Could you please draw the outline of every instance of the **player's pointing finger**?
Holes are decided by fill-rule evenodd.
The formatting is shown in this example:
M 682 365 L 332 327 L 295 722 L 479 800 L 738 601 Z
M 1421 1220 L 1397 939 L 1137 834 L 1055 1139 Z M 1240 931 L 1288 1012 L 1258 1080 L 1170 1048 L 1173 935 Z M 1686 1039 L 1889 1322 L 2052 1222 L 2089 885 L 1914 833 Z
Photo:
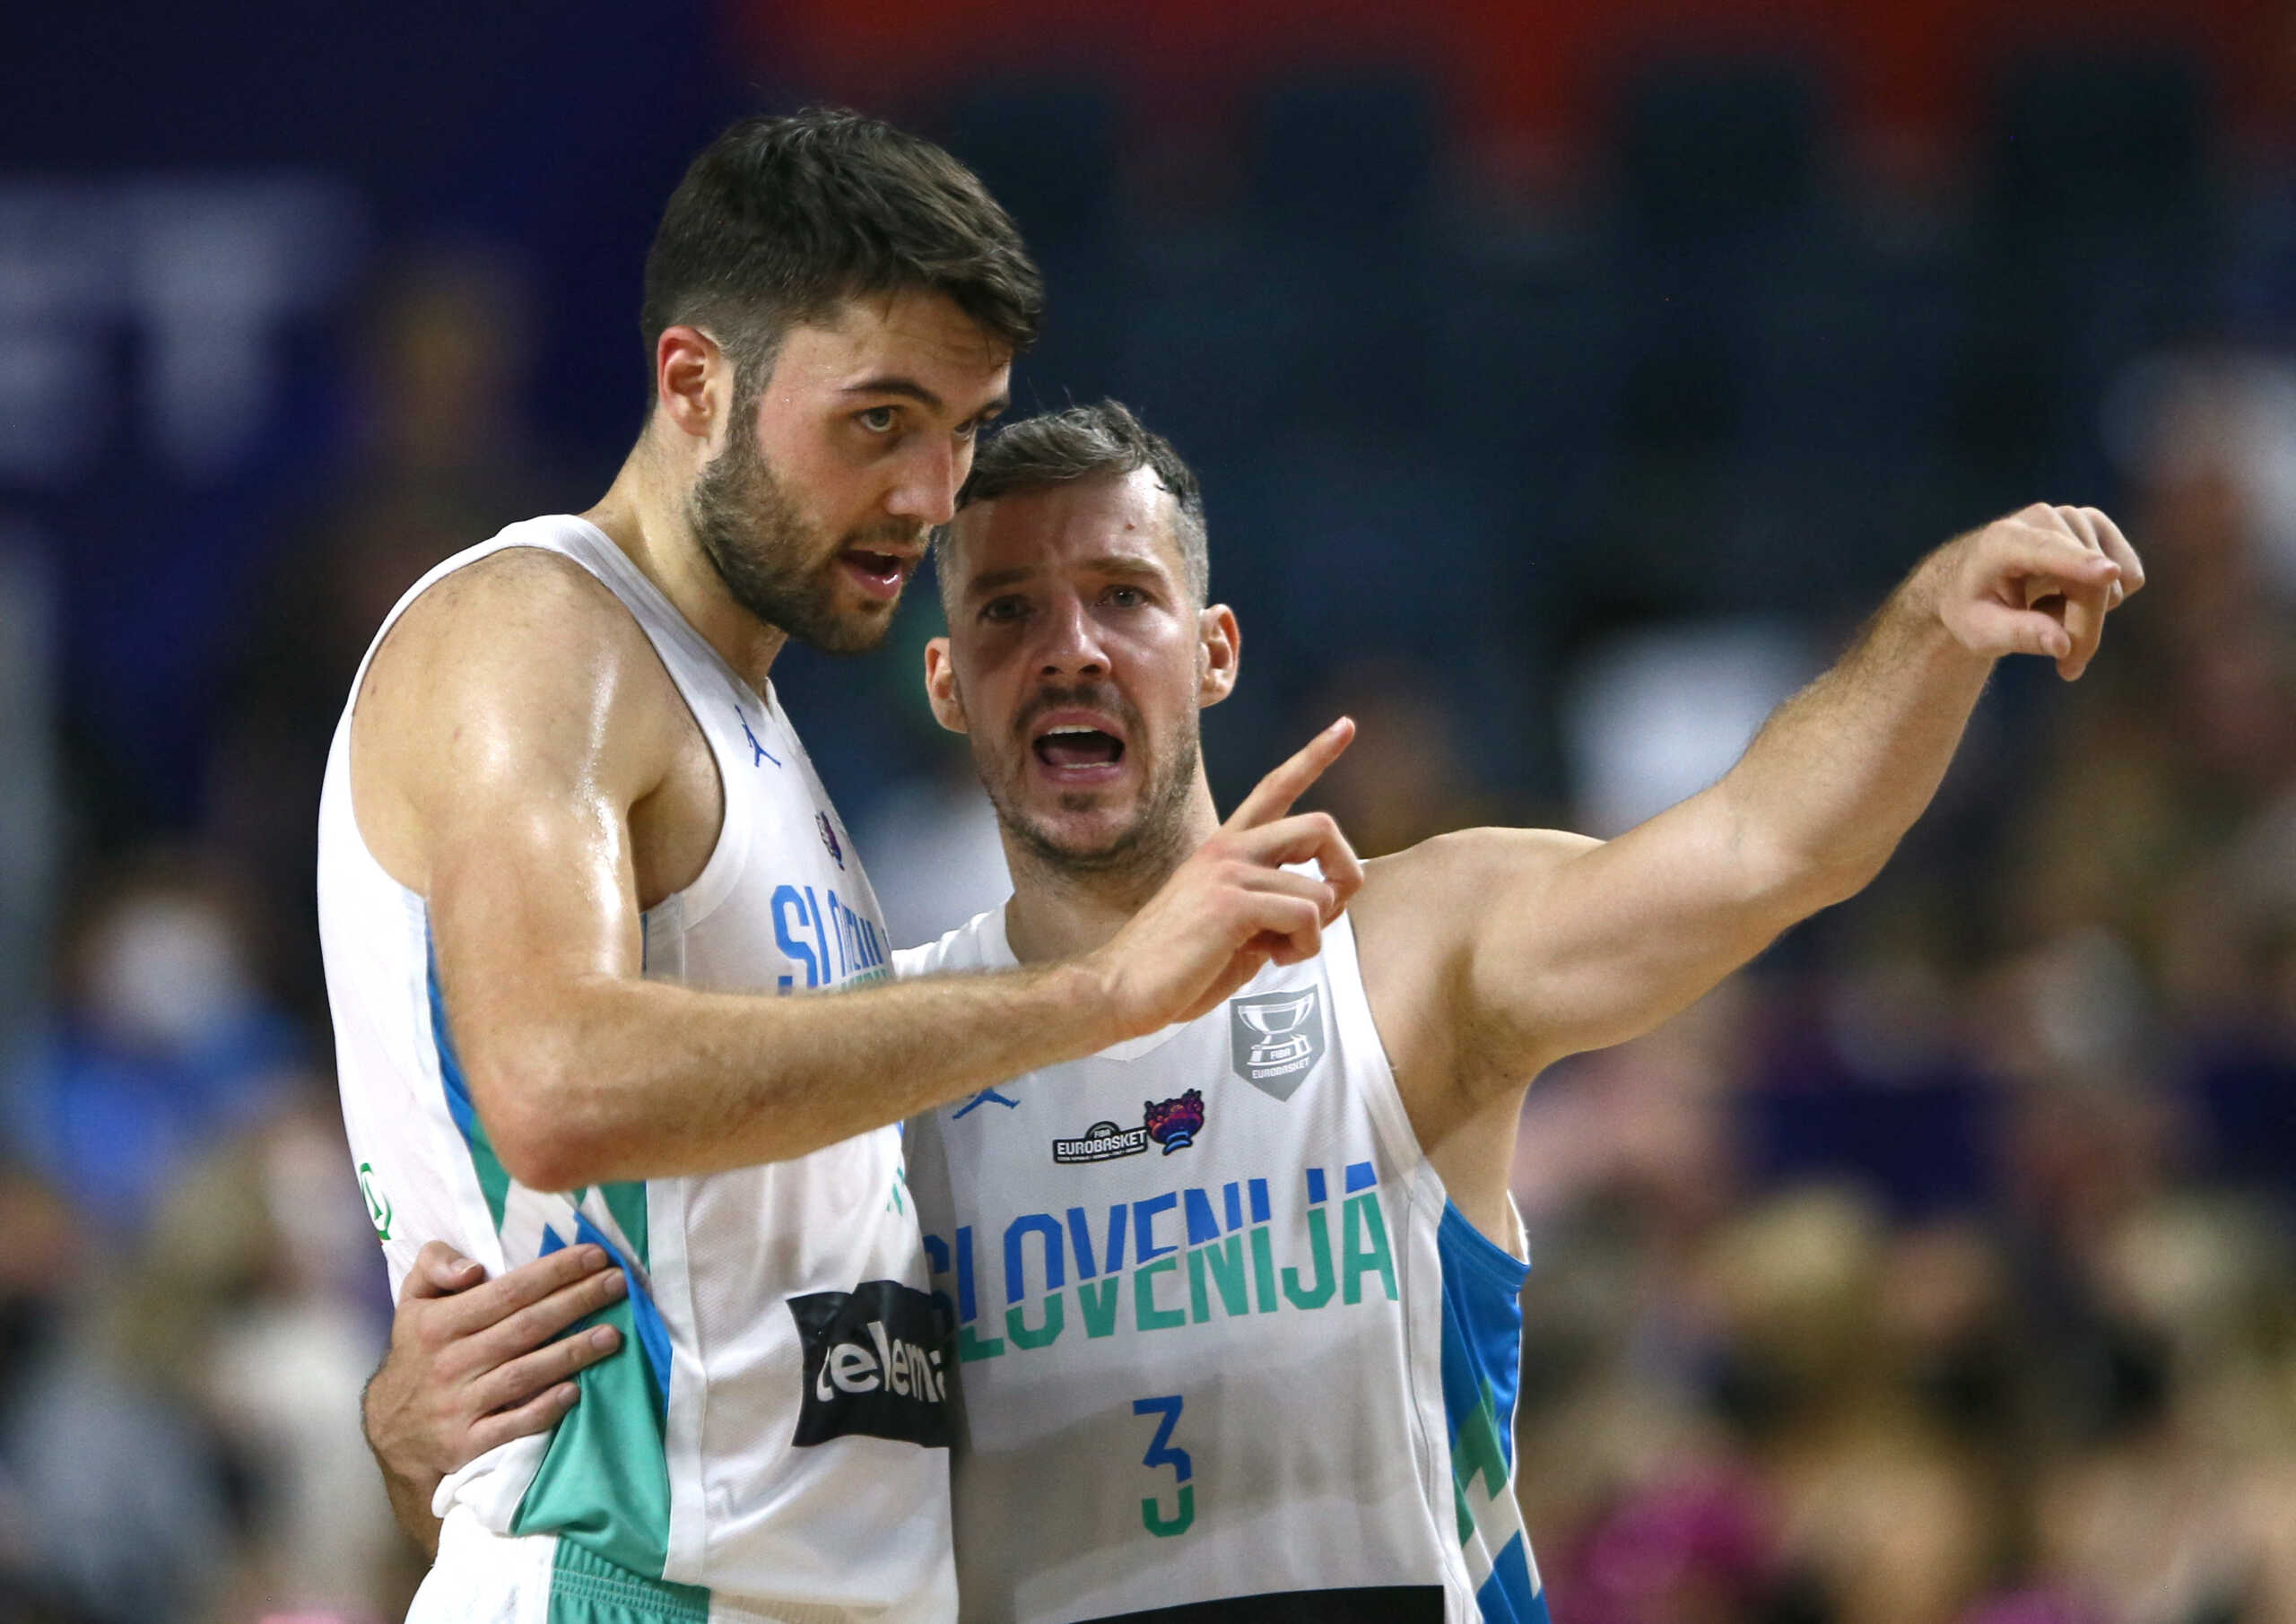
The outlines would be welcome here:
M 2119 528 L 2109 516 L 2098 509 L 2085 508 L 2081 510 L 2088 518 L 2101 551 L 2119 567 L 2118 583 L 2124 597 L 2134 595 L 2145 585 L 2145 573 L 2140 558 Z
M 1355 731 L 1352 718 L 1343 716 L 1315 736 L 1305 747 L 1264 777 L 1222 826 L 1231 830 L 1248 829 L 1285 816 L 1295 801 L 1347 747 Z
M 2039 578 L 2068 585 L 2095 585 L 2100 590 L 2118 574 L 2119 566 L 2104 552 L 2092 550 L 2062 530 L 2031 525 L 2004 526 L 1985 557 L 1984 570 L 1994 577 Z

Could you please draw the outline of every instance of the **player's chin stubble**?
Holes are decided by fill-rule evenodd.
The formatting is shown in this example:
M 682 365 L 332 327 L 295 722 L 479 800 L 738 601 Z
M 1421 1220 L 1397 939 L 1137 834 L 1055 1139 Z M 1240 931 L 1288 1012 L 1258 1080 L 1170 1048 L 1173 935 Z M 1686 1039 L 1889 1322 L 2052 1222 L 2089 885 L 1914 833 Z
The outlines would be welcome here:
M 1008 790 L 983 782 L 1002 825 L 1031 856 L 1054 873 L 1084 875 L 1128 875 L 1159 881 L 1185 857 L 1188 801 L 1198 757 L 1198 739 L 1188 730 L 1176 743 L 1162 770 L 1152 776 L 1130 820 L 1109 838 L 1091 846 L 1063 838 L 1031 817 L 1020 804 L 1019 785 L 1027 771 L 1023 758 Z M 1063 812 L 1088 813 L 1099 808 L 1102 797 L 1096 792 L 1071 792 L 1058 797 Z
M 882 643 L 891 623 L 891 612 L 857 614 L 839 610 L 834 555 L 802 515 L 757 447 L 752 433 L 736 432 L 695 482 L 687 502 L 688 519 L 700 547 L 734 600 L 760 621 L 826 653 L 856 654 L 870 651 Z

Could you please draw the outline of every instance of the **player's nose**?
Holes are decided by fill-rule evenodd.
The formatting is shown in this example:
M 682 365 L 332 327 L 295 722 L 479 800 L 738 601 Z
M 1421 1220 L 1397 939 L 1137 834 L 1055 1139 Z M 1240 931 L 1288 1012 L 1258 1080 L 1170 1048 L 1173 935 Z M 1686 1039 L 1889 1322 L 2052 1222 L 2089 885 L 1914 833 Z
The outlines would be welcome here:
M 1042 620 L 1041 641 L 1037 651 L 1040 674 L 1050 676 L 1099 675 L 1108 669 L 1107 653 L 1097 635 L 1097 624 L 1080 596 L 1071 592 L 1057 595 Z
M 888 510 L 896 517 L 910 518 L 927 525 L 946 525 L 954 515 L 956 494 L 962 482 L 969 460 L 958 446 L 937 435 L 917 435 L 902 462 L 900 478 L 888 498 Z

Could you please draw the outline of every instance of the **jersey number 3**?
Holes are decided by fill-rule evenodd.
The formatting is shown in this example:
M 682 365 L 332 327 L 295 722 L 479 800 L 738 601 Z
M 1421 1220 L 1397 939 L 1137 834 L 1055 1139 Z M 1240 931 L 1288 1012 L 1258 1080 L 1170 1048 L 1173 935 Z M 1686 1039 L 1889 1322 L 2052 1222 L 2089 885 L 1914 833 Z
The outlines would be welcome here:
M 1144 1497 L 1141 1503 L 1143 1523 L 1148 1533 L 1160 1538 L 1182 1534 L 1192 1524 L 1194 1516 L 1192 1463 L 1187 1451 L 1172 1446 L 1170 1439 L 1184 1404 L 1180 1394 L 1136 1399 L 1133 1405 L 1135 1415 L 1161 1415 L 1161 1420 L 1142 1461 L 1151 1470 L 1167 1465 L 1173 1468 L 1178 1488 L 1177 1514 L 1167 1518 L 1156 1497 Z

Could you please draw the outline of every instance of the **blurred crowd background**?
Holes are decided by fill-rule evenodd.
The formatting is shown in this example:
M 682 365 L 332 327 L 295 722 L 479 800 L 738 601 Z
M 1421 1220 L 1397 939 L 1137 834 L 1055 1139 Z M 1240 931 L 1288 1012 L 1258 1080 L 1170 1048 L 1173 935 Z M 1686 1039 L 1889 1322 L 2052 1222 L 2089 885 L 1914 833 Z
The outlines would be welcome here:
M 739 111 L 842 100 L 944 138 L 1016 213 L 1050 278 L 1050 329 L 1016 376 L 1021 409 L 1115 394 L 1173 439 L 1205 478 L 1216 592 L 1241 614 L 1247 677 L 1205 728 L 1222 797 L 1342 708 L 1363 725 L 1325 796 L 1367 854 L 1476 821 L 1618 829 L 1709 780 L 1927 545 L 2034 498 L 2106 506 L 2153 574 L 2077 688 L 2031 661 L 2003 669 L 1937 804 L 1885 875 L 1653 1037 L 1556 1068 L 1530 1096 L 1516 1179 L 1534 1244 L 1518 1444 L 1526 1518 L 1562 1624 L 2284 1624 L 2296 1620 L 2296 33 L 2285 0 L 1980 6 L 1962 0 L 1540 1 L 1168 0 L 1086 13 L 1048 0 L 735 0 L 334 9 L 245 0 L 191 21 L 156 4 L 21 8 L 0 22 L 0 1619 L 85 1624 L 395 1619 L 415 1579 L 356 1437 L 355 1400 L 388 1317 L 372 1223 L 336 1120 L 310 890 L 318 773 L 352 670 L 383 612 L 427 565 L 519 517 L 587 506 L 636 432 L 646 389 L 635 313 L 644 243 L 686 156 Z M 891 651 L 857 663 L 789 656 L 776 675 L 907 942 L 1002 895 L 996 841 L 958 746 L 934 733 L 915 690 L 935 597 L 914 591 Z

